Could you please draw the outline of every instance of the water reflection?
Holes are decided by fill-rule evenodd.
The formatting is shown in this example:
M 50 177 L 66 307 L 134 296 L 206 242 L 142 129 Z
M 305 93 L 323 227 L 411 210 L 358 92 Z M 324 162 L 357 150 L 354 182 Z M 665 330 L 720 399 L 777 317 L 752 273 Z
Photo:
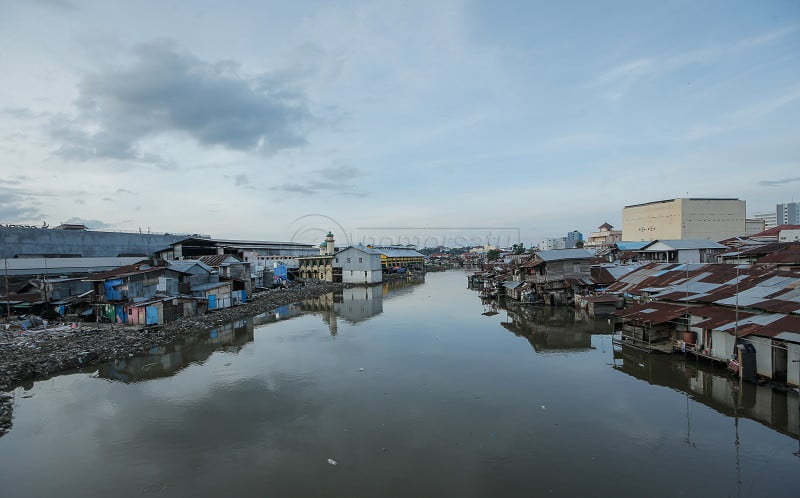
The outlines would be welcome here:
M 611 326 L 605 321 L 590 318 L 581 310 L 574 310 L 570 308 L 544 306 L 522 305 L 514 303 L 507 303 L 505 311 L 508 317 L 500 324 L 505 328 L 520 337 L 526 338 L 537 353 L 561 353 L 578 352 L 592 349 L 592 334 L 608 334 Z
M 172 344 L 151 349 L 147 356 L 136 357 L 114 361 L 100 365 L 98 369 L 98 375 L 102 378 L 129 383 L 149 380 L 173 375 L 192 363 L 202 363 L 216 351 L 238 352 L 244 345 L 254 340 L 254 321 L 252 317 L 218 327 L 211 330 L 206 334 L 193 336 Z
M 666 355 L 653 355 L 626 347 L 614 350 L 613 369 L 655 385 L 667 387 L 680 392 L 687 393 L 690 398 L 707 406 L 729 417 L 737 417 L 750 419 L 795 438 L 800 437 L 800 396 L 795 392 L 789 392 L 748 382 L 741 382 L 731 377 L 723 370 L 707 363 L 690 359 L 686 361 Z
M 98 366 L 98 376 L 105 379 L 129 383 L 171 376 L 194 363 L 204 363 L 215 351 L 238 352 L 246 344 L 254 341 L 254 328 L 265 324 L 289 319 L 305 314 L 320 314 L 333 337 L 338 333 L 338 319 L 354 324 L 362 322 L 382 313 L 384 296 L 404 291 L 424 282 L 424 276 L 411 276 L 380 285 L 352 287 L 301 302 L 283 306 L 270 311 L 212 329 L 206 333 L 188 337 L 169 345 L 154 348 L 145 356 L 117 360 Z

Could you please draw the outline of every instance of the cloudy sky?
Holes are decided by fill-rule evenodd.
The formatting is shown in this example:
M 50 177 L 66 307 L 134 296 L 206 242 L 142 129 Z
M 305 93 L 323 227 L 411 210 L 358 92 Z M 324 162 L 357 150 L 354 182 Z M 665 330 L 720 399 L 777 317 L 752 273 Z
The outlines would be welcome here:
M 800 197 L 800 2 L 793 0 L 760 1 L 568 2 L 499 1 L 229 2 L 39 0 L 24 2 L 0 0 L 0 223 L 55 224 L 72 219 L 87 220 L 92 227 L 208 234 L 219 237 L 262 239 L 319 239 L 319 229 L 362 235 L 367 228 L 516 227 L 526 243 L 575 229 L 587 232 L 606 221 L 620 226 L 623 205 L 679 196 L 745 198 L 749 214 Z

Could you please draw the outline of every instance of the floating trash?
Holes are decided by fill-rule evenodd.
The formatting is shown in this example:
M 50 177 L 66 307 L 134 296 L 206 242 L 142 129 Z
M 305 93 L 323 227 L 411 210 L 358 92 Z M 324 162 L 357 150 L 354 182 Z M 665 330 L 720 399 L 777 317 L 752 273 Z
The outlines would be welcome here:
M 337 465 L 337 461 L 334 460 L 329 458 L 327 461 L 330 465 L 335 466 Z

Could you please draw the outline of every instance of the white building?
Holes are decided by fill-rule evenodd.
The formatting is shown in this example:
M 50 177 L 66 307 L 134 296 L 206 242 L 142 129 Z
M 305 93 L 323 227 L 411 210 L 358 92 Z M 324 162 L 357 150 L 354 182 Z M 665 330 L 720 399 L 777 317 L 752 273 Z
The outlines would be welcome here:
M 545 239 L 539 243 L 539 249 L 543 251 L 548 250 L 553 250 L 566 249 L 566 237 L 560 237 L 554 238 Z
M 777 213 L 774 211 L 770 212 L 758 212 L 753 214 L 753 219 L 763 220 L 765 225 L 764 231 L 765 230 L 776 227 L 778 225 L 777 220 Z
M 672 263 L 712 263 L 716 261 L 716 255 L 728 250 L 726 246 L 712 241 L 704 240 L 656 240 L 635 251 L 644 260 Z
M 381 252 L 377 250 L 360 245 L 355 245 L 344 249 L 338 252 L 334 255 L 333 262 L 334 273 L 341 273 L 343 283 L 369 284 L 382 282 Z
M 800 242 L 800 229 L 788 229 L 786 230 L 780 230 L 778 240 L 780 242 Z

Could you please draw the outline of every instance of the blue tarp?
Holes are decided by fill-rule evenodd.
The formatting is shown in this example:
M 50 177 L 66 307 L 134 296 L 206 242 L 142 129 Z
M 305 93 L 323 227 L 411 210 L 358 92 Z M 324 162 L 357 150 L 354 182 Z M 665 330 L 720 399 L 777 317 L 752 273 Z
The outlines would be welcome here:
M 115 279 L 113 280 L 109 280 L 104 283 L 106 298 L 108 300 L 123 300 L 122 293 L 118 290 L 114 288 L 123 284 L 123 279 Z
M 288 279 L 288 274 L 286 265 L 282 263 L 277 263 L 274 268 L 273 273 L 273 282 L 279 283 Z

